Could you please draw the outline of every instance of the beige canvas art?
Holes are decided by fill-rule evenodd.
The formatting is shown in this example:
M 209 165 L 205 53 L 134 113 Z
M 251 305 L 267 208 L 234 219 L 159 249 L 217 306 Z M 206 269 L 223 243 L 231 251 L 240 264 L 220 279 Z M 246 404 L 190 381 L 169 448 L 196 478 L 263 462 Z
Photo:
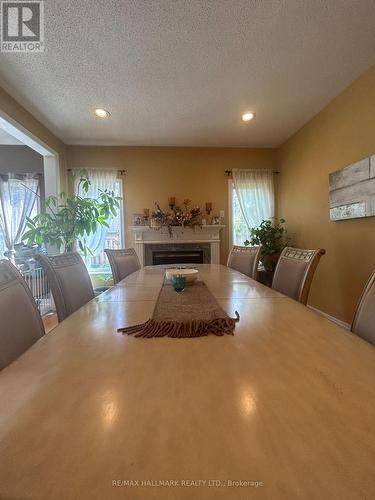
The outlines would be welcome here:
M 334 221 L 356 218 L 375 216 L 375 155 L 359 161 L 329 175 L 330 205 L 330 219 Z

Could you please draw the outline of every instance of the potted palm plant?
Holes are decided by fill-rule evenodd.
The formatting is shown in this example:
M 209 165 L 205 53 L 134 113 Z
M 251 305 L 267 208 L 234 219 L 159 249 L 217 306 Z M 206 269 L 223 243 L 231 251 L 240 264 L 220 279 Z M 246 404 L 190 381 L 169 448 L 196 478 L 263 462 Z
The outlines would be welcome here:
M 260 246 L 262 247 L 260 260 L 266 271 L 274 271 L 275 268 L 280 255 L 283 249 L 290 244 L 290 240 L 287 235 L 287 232 L 285 228 L 285 220 L 273 218 L 268 220 L 263 220 L 259 226 L 250 230 L 250 238 L 244 242 L 244 246 Z
M 78 247 L 85 256 L 91 252 L 86 243 L 86 239 L 90 234 L 94 234 L 100 225 L 109 227 L 109 219 L 116 216 L 119 208 L 121 198 L 117 197 L 113 191 L 105 190 L 99 190 L 99 196 L 95 198 L 85 197 L 91 184 L 86 169 L 78 172 L 79 178 L 77 194 L 69 196 L 62 192 L 57 196 L 50 196 L 45 200 L 47 211 L 27 220 L 26 230 L 22 238 L 27 245 L 52 246 L 64 252 L 71 251 Z

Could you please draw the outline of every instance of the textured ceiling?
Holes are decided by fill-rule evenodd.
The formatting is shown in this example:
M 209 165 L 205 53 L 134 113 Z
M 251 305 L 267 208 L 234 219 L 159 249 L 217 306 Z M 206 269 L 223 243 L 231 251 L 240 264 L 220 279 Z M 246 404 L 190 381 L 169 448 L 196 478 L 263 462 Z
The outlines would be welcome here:
M 60 0 L 45 1 L 46 50 L 44 54 L 1 54 L 0 81 L 13 96 L 68 144 L 98 144 L 272 147 L 280 145 L 362 72 L 375 62 L 375 0 Z M 110 120 L 100 121 L 91 114 L 94 107 L 104 107 L 112 113 Z M 246 125 L 239 118 L 246 109 L 257 113 L 256 121 Z

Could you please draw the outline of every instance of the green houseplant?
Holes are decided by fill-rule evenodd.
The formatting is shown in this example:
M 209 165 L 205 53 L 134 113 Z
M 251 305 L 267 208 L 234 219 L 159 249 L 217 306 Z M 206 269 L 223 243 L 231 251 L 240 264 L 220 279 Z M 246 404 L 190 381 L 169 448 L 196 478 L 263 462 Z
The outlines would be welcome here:
M 250 238 L 244 242 L 244 246 L 261 246 L 262 250 L 260 259 L 264 267 L 268 271 L 274 271 L 280 254 L 284 247 L 290 244 L 290 240 L 287 236 L 287 233 L 285 227 L 285 220 L 273 218 L 268 220 L 263 220 L 259 226 L 250 230 Z
M 100 225 L 109 227 L 108 221 L 111 216 L 116 216 L 120 205 L 120 198 L 116 196 L 113 191 L 105 190 L 100 190 L 97 198 L 84 197 L 88 192 L 91 184 L 86 169 L 78 172 L 79 178 L 77 194 L 71 196 L 61 193 L 57 196 L 49 196 L 45 202 L 47 211 L 27 220 L 26 231 L 21 239 L 28 245 L 50 245 L 58 248 L 65 252 L 73 250 L 77 245 L 83 254 L 86 255 L 91 252 L 86 243 L 87 236 L 94 233 Z

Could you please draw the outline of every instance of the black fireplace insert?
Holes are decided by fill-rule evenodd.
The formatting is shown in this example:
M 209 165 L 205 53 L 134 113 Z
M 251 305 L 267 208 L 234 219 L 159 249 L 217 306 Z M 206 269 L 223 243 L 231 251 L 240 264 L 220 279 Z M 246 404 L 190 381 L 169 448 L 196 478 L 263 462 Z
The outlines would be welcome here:
M 152 265 L 179 264 L 184 264 L 193 263 L 200 264 L 204 262 L 204 254 L 203 250 L 196 249 L 198 250 L 161 250 L 153 251 L 152 256 Z

